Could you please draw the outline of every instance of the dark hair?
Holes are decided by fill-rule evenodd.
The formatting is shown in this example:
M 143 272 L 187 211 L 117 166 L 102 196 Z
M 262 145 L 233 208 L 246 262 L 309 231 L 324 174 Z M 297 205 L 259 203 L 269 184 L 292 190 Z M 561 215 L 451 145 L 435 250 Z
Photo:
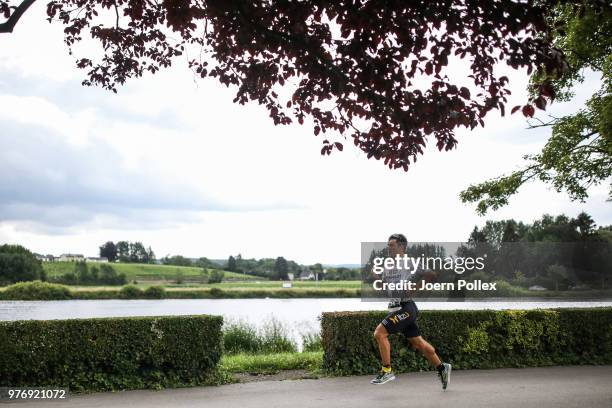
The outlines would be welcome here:
M 407 246 L 407 239 L 403 234 L 395 233 L 397 234 L 393 234 L 387 239 L 389 240 L 393 239 L 397 241 L 398 243 L 399 244 L 405 247 Z

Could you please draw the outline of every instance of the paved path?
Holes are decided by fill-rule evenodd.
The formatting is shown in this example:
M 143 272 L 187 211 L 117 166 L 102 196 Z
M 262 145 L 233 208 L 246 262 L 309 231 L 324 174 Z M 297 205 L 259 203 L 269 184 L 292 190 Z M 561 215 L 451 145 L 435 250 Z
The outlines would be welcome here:
M 379 386 L 369 384 L 370 376 L 339 377 L 308 380 L 269 381 L 226 385 L 217 387 L 197 387 L 156 391 L 142 390 L 100 393 L 73 396 L 66 402 L 53 402 L 17 403 L 13 405 L 17 408 L 49 406 L 100 408 L 119 407 L 149 407 L 263 408 L 284 407 L 299 408 L 306 407 L 345 408 L 410 407 L 425 408 L 429 407 L 476 408 L 480 407 L 559 408 L 565 407 L 580 408 L 612 407 L 612 366 L 566 366 L 534 368 L 482 370 L 456 370 L 452 372 L 451 384 L 446 391 L 442 391 L 439 381 L 433 372 L 399 374 L 395 381 Z

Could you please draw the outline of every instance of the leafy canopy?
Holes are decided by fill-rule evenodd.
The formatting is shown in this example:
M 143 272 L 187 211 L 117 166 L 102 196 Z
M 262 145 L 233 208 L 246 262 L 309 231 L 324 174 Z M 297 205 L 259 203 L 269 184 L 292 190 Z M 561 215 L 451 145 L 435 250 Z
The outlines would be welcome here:
M 412 1 L 342 0 L 148 0 L 53 0 L 47 4 L 48 19 L 64 25 L 65 41 L 72 54 L 74 46 L 89 36 L 101 46 L 99 54 L 78 56 L 77 66 L 87 72 L 83 85 L 95 85 L 114 91 L 128 80 L 169 67 L 180 57 L 186 57 L 190 66 L 200 77 L 211 77 L 238 90 L 234 101 L 241 104 L 254 101 L 265 106 L 275 124 L 311 121 L 315 136 L 333 129 L 337 141 L 324 139 L 321 154 L 344 149 L 341 140 L 348 138 L 369 157 L 381 160 L 392 169 L 406 169 L 421 154 L 428 138 L 432 136 L 439 151 L 456 147 L 455 130 L 461 126 L 472 128 L 484 124 L 483 119 L 490 110 L 499 109 L 504 114 L 509 88 L 508 77 L 496 75 L 495 65 L 506 64 L 514 68 L 541 69 L 546 78 L 535 86 L 533 98 L 522 107 L 523 115 L 532 116 L 535 106 L 544 106 L 555 94 L 551 81 L 560 78 L 567 68 L 563 54 L 554 46 L 545 11 L 560 2 L 551 0 L 521 2 L 509 0 L 416 0 Z M 21 15 L 34 0 L 0 0 L 0 12 L 7 20 L 0 28 L 0 32 L 10 32 Z M 447 77 L 449 60 L 456 57 L 469 59 L 471 75 L 459 83 Z M 186 52 L 194 46 L 201 50 L 194 55 Z M 571 5 L 577 2 L 567 0 L 560 3 Z

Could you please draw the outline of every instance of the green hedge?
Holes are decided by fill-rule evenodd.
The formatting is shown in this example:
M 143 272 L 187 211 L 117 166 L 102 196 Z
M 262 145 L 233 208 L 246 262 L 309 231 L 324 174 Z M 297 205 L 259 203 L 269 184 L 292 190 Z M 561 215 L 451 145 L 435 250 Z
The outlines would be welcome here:
M 188 316 L 106 318 L 55 320 L 40 321 L 36 320 L 8 321 L 0 322 L 0 386 L 26 387 L 45 386 L 57 386 L 68 387 L 71 392 L 129 389 L 179 387 L 215 383 L 218 379 L 217 365 L 222 354 L 222 316 L 194 315 Z
M 588 308 L 563 309 L 519 310 L 497 311 L 490 310 L 468 311 L 421 311 L 417 321 L 423 337 L 435 347 L 442 360 L 450 362 L 458 369 L 512 367 L 581 364 L 612 364 L 612 308 Z M 330 373 L 338 375 L 370 374 L 380 369 L 380 359 L 377 345 L 373 335 L 374 329 L 385 316 L 386 312 L 343 312 L 323 313 L 321 322 L 324 353 L 323 368 Z M 419 353 L 413 350 L 401 334 L 390 335 L 392 366 L 396 372 L 428 370 L 432 369 L 427 360 Z

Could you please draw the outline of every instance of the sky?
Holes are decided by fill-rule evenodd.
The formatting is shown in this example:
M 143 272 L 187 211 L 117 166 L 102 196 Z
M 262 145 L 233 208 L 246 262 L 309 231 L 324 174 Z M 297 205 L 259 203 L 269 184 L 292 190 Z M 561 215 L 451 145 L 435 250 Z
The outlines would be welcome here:
M 538 153 L 547 139 L 548 129 L 527 130 L 527 121 L 518 114 L 502 118 L 496 110 L 487 116 L 484 126 L 471 131 L 461 128 L 457 133 L 458 149 L 439 153 L 432 143 L 408 172 L 388 169 L 381 161 L 369 160 L 347 140 L 344 151 L 321 157 L 322 138 L 314 136 L 309 126 L 275 126 L 263 107 L 254 104 L 242 105 L 231 103 L 236 92 L 210 79 L 196 79 L 183 60 L 157 75 L 132 80 L 115 94 L 98 88 L 80 86 L 86 73 L 77 69 L 64 44 L 61 25 L 46 22 L 44 4 L 36 2 L 24 16 L 12 34 L 0 36 L 0 243 L 20 244 L 39 254 L 77 253 L 97 257 L 99 246 L 107 241 L 138 241 L 152 247 L 158 258 L 168 255 L 221 259 L 240 253 L 245 259 L 283 256 L 301 263 L 359 263 L 361 242 L 385 241 L 390 234 L 402 231 L 410 241 L 464 242 L 475 225 L 483 225 L 486 220 L 514 219 L 529 223 L 546 213 L 573 216 L 586 210 L 599 226 L 612 224 L 611 202 L 606 202 L 608 184 L 593 187 L 586 203 L 573 202 L 539 181 L 523 186 L 506 207 L 482 217 L 459 199 L 458 193 L 472 184 L 521 168 L 524 155 Z M 597 75 L 588 75 L 571 102 L 554 104 L 540 116 L 569 114 L 600 86 Z M 509 107 L 526 102 L 527 73 L 508 70 L 512 92 Z M 460 78 L 468 74 L 465 63 L 453 62 L 453 75 Z

